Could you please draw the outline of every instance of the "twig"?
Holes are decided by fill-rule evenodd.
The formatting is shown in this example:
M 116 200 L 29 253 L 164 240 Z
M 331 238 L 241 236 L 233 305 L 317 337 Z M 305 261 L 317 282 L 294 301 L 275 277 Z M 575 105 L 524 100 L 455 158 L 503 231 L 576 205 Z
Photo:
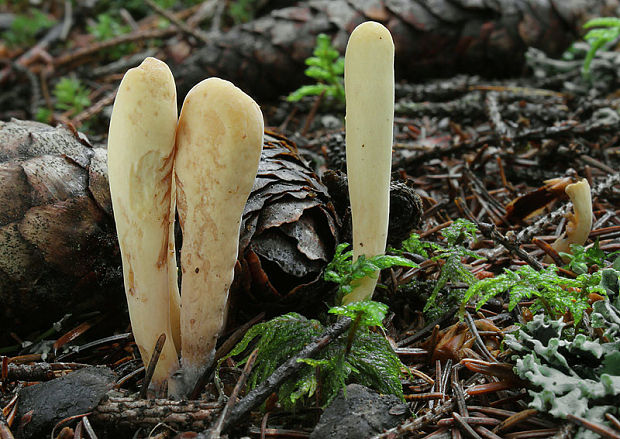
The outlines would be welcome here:
M 414 393 L 405 395 L 405 399 L 409 401 L 410 400 L 429 400 L 429 405 L 435 400 L 445 400 L 445 394 L 441 392 L 435 391 L 434 392 L 424 393 Z
M 570 414 L 567 414 L 567 419 L 579 425 L 600 435 L 601 437 L 609 439 L 620 439 L 620 432 L 617 432 L 609 427 L 605 425 L 594 422 L 581 417 Z
M 397 342 L 397 346 L 401 347 L 409 345 L 415 342 L 424 337 L 427 333 L 431 331 L 438 325 L 442 324 L 453 317 L 455 313 L 458 309 L 458 307 L 454 307 L 446 313 L 440 317 L 434 320 L 428 324 L 423 328 L 412 335 L 408 337 Z
M 187 20 L 187 24 L 191 27 L 195 27 L 199 25 L 202 21 L 213 16 L 218 0 L 205 0 L 198 5 L 198 7 Z
M 13 69 L 18 72 L 25 75 L 28 80 L 30 84 L 30 90 L 31 94 L 29 111 L 32 118 L 36 114 L 38 105 L 41 99 L 41 89 L 38 80 L 36 76 L 29 68 L 24 66 L 18 62 L 12 63 Z
M 613 168 L 603 163 L 596 159 L 585 154 L 583 154 L 578 157 L 582 160 L 582 161 L 609 174 L 614 174 L 618 172 Z
M 551 435 L 556 434 L 558 430 L 557 428 L 549 428 L 545 429 L 529 430 L 507 433 L 503 437 L 506 439 L 523 439 L 542 438 L 546 438 Z
M 482 425 L 493 426 L 499 424 L 500 422 L 498 419 L 490 417 L 470 416 L 463 416 L 461 415 L 464 421 L 471 425 Z M 453 426 L 455 422 L 454 418 L 445 418 L 437 421 L 437 426 Z
M 596 185 L 592 189 L 592 198 L 596 197 L 607 196 L 607 192 L 612 192 L 614 186 L 620 185 L 620 172 L 616 172 L 610 175 L 604 180 Z M 617 188 L 616 190 L 616 196 L 620 192 Z
M 204 43 L 208 43 L 209 39 L 203 33 L 198 30 L 192 28 L 183 21 L 178 18 L 172 13 L 163 8 L 152 0 L 144 0 L 147 5 L 160 15 L 167 19 L 175 25 L 178 29 L 187 34 L 192 36 L 198 40 Z
M 25 67 L 35 58 L 39 56 L 41 52 L 45 50 L 49 45 L 60 37 L 63 25 L 62 23 L 51 28 L 41 40 L 34 46 L 12 63 L 14 65 L 19 65 Z M 8 66 L 0 72 L 0 84 L 4 83 L 9 77 L 11 70 L 11 66 Z
M 150 48 L 141 52 L 124 57 L 104 65 L 96 67 L 89 71 L 89 77 L 95 78 L 120 72 L 124 72 L 131 68 L 139 65 L 145 58 L 155 56 L 159 49 L 154 48 Z
M 83 439 L 83 435 L 82 431 L 84 426 L 83 420 L 80 420 L 77 424 L 74 431 L 74 436 L 73 434 L 74 439 Z M 56 437 L 59 438 L 64 438 L 65 434 L 63 433 L 68 433 L 69 427 L 64 427 Z M 53 435 L 50 439 L 54 439 Z
M 453 366 L 452 363 L 452 359 L 448 359 L 445 364 L 442 379 L 440 383 L 440 386 L 439 391 L 444 394 L 444 398 L 447 393 L 448 384 Z
M 57 359 L 59 361 L 70 356 L 86 351 L 89 349 L 99 346 L 114 342 L 119 342 L 128 340 L 133 337 L 132 333 L 128 332 L 130 333 L 125 333 L 113 335 L 89 342 L 76 348 L 69 351 L 68 353 L 58 356 Z
M 485 101 L 485 109 L 490 121 L 496 132 L 502 145 L 511 140 L 514 135 L 512 131 L 503 120 L 499 109 L 498 98 L 498 93 L 494 91 L 487 93 Z
M 323 100 L 325 93 L 325 88 L 315 100 L 306 119 L 303 127 L 301 133 L 301 137 L 306 137 L 312 123 L 316 116 L 316 114 L 320 105 Z
M 435 382 L 432 388 L 431 387 L 431 391 L 436 391 L 432 393 L 440 393 L 442 396 L 442 400 L 444 395 L 441 391 L 442 375 L 441 361 L 438 358 L 435 362 Z M 432 410 L 434 406 L 434 401 L 431 400 L 429 403 L 429 408 Z
M 531 242 L 545 252 L 558 267 L 561 267 L 564 263 L 562 259 L 556 250 L 552 246 L 548 244 L 544 241 L 538 238 L 534 237 Z
M 7 372 L 6 379 L 9 381 L 25 381 L 29 382 L 44 381 L 48 381 L 57 377 L 55 372 L 70 371 L 90 366 L 86 364 L 74 363 L 45 363 L 23 364 L 17 364 L 9 363 L 7 366 Z
M 222 18 L 227 3 L 220 1 L 215 2 L 215 6 L 212 17 L 211 28 L 209 32 L 212 36 L 221 33 L 221 26 Z
M 71 0 L 64 0 L 64 15 L 61 32 L 60 33 L 59 38 L 64 41 L 66 40 L 73 24 L 73 9 Z
M 153 375 L 165 342 L 166 340 L 166 336 L 163 332 L 159 337 L 155 345 L 152 355 L 145 373 L 145 375 L 140 393 L 140 398 L 146 398 L 149 384 L 150 384 Z
M 538 261 L 531 257 L 529 254 L 519 247 L 518 240 L 514 242 L 510 240 L 496 229 L 495 225 L 478 222 L 477 225 L 483 235 L 492 240 L 499 243 L 512 253 L 515 254 L 537 271 L 541 271 L 543 269 L 543 265 Z
M 486 406 L 477 406 L 472 405 L 467 408 L 472 411 L 476 411 L 490 416 L 501 417 L 507 418 L 516 414 L 517 412 Z M 530 418 L 527 423 L 543 428 L 553 428 L 556 424 L 552 422 L 546 421 L 539 418 Z
M 53 439 L 57 437 L 55 433 L 57 429 L 61 427 L 64 424 L 68 423 L 77 419 L 80 419 L 80 421 L 86 416 L 92 413 L 90 412 L 86 412 L 88 413 L 83 413 L 76 415 L 66 417 L 57 422 L 52 429 L 50 436 L 51 439 Z M 33 411 L 28 412 L 32 415 Z M 23 423 L 23 418 L 22 421 Z
M 149 39 L 163 38 L 177 32 L 176 27 L 169 27 L 164 29 L 152 29 L 124 34 L 108 40 L 96 43 L 61 56 L 54 60 L 54 67 L 57 68 L 76 61 L 82 58 L 95 54 L 101 50 L 117 46 L 126 43 Z
M 457 406 L 459 411 L 462 416 L 467 417 L 469 416 L 469 412 L 466 405 L 464 394 L 461 383 L 458 379 L 458 364 L 451 370 L 451 385 L 453 394 L 456 399 Z
M 476 176 L 467 164 L 463 168 L 463 172 L 472 183 L 475 190 L 486 200 L 490 203 L 495 210 L 494 213 L 497 215 L 504 216 L 506 215 L 506 211 L 503 205 L 494 198 L 488 191 L 486 187 L 482 181 Z
M 294 439 L 305 439 L 310 437 L 310 432 L 289 429 L 281 428 L 266 428 L 262 431 L 256 427 L 251 426 L 248 430 L 249 435 L 253 437 L 258 436 L 262 439 L 265 437 L 281 438 Z M 195 439 L 201 439 L 199 436 Z M 260 436 L 262 433 L 265 435 Z
M 473 319 L 468 311 L 465 311 L 465 320 L 474 338 L 474 342 L 484 357 L 489 361 L 493 363 L 497 363 L 497 360 L 491 355 L 479 334 L 477 328 Z
M 606 413 L 605 416 L 614 426 L 616 429 L 620 430 L 620 421 L 614 416 L 610 413 Z
M 224 422 L 228 414 L 233 407 L 240 392 L 244 387 L 256 359 L 258 353 L 258 349 L 255 349 L 249 356 L 241 375 L 238 380 L 230 396 L 215 425 L 211 430 L 209 439 L 218 439 L 220 436 Z
M 196 431 L 204 430 L 213 422 L 223 405 L 217 402 L 198 401 L 175 401 L 167 399 L 152 399 L 148 400 L 125 397 L 117 397 L 111 396 L 99 403 L 90 416 L 91 423 L 98 425 L 113 425 L 121 428 L 130 427 L 134 429 L 141 427 L 150 429 L 165 419 L 166 424 L 180 430 L 186 429 Z
M 266 313 L 262 312 L 235 330 L 217 350 L 216 350 L 214 358 L 214 364 L 217 364 L 218 360 L 224 357 L 245 334 L 248 330 L 251 327 L 255 324 L 264 319 Z M 213 372 L 213 368 L 208 368 L 203 374 L 197 382 L 194 388 L 188 397 L 190 399 L 198 399 L 204 387 L 210 380 L 210 378 Z
M 268 418 L 269 420 L 270 411 L 266 412 L 264 416 L 262 417 L 260 431 L 260 439 L 265 439 L 265 432 L 267 428 Z
M 474 427 L 474 429 L 482 438 L 487 439 L 502 439 L 502 438 L 494 433 L 483 426 L 479 425 L 479 426 Z
M 412 367 L 408 367 L 410 373 L 418 378 L 419 378 L 426 382 L 430 386 L 434 385 L 435 381 L 435 380 L 427 375 L 423 372 L 417 369 Z
M 493 433 L 499 433 L 512 427 L 517 424 L 522 422 L 535 415 L 539 412 L 535 409 L 527 409 L 519 412 L 509 417 L 504 420 L 493 429 Z
M 496 163 L 498 167 L 499 172 L 502 183 L 502 185 L 507 191 L 511 192 L 515 191 L 511 183 L 509 183 L 506 177 L 505 171 L 502 159 L 500 155 L 496 156 Z
M 328 328 L 325 333 L 313 342 L 309 344 L 296 355 L 277 368 L 271 376 L 260 385 L 250 392 L 235 407 L 221 429 L 226 430 L 229 426 L 234 425 L 247 415 L 248 413 L 259 405 L 281 385 L 284 381 L 293 376 L 306 364 L 296 360 L 302 358 L 312 358 L 326 346 L 345 332 L 351 324 L 351 319 L 347 318 L 342 318 L 333 325 Z
M 355 334 L 358 330 L 362 315 L 362 313 L 358 313 L 355 319 L 352 323 L 351 328 L 348 333 L 347 338 L 347 342 L 345 350 L 345 357 L 349 355 L 354 339 Z
M 88 434 L 90 439 L 97 439 L 97 436 L 94 431 L 88 419 L 88 416 L 84 416 L 82 419 L 82 422 L 84 426 L 84 428 Z
M 0 411 L 6 418 L 6 422 L 9 428 L 12 426 L 15 421 L 18 407 L 18 400 L 20 391 L 24 384 L 19 383 L 14 391 L 14 395 L 6 406 Z M 9 410 L 7 414 L 5 414 L 7 410 Z
M 103 110 L 107 106 L 112 104 L 116 96 L 117 90 L 114 90 L 95 103 L 78 114 L 73 118 L 71 120 L 72 123 L 77 126 L 81 125 L 84 121 L 89 119 L 93 117 Z
M 114 386 L 115 390 L 121 387 L 128 381 L 138 375 L 142 373 L 144 373 L 145 367 L 141 366 L 124 376 L 117 380 L 117 381 Z
M 128 10 L 122 7 L 119 10 L 119 14 L 120 16 L 126 24 L 130 27 L 132 31 L 135 31 L 139 29 L 139 25 L 138 24 Z
M 453 412 L 452 415 L 456 423 L 460 428 L 460 429 L 466 433 L 471 437 L 475 439 L 482 439 L 480 435 L 474 431 L 474 429 L 464 420 L 462 416 L 455 412 Z
M 10 429 L 5 416 L 2 410 L 0 410 L 0 439 L 14 439 L 14 437 Z
M 453 439 L 458 436 L 456 436 L 452 434 L 458 432 L 460 435 L 460 430 L 453 429 L 449 430 L 445 428 L 441 428 L 423 437 L 422 439 Z M 413 436 L 416 437 L 418 436 Z
M 534 223 L 521 230 L 516 236 L 516 240 L 520 242 L 526 243 L 530 241 L 535 234 L 540 234 L 545 227 L 549 224 L 554 222 L 557 219 L 565 216 L 569 209 L 569 205 L 565 205 L 542 217 Z
M 410 433 L 422 429 L 424 426 L 435 422 L 445 415 L 453 411 L 457 404 L 454 398 L 439 406 L 434 410 L 422 416 L 406 422 L 398 426 L 372 437 L 372 439 L 392 439 L 402 437 L 411 437 Z M 469 395 L 465 395 L 465 399 L 469 399 Z

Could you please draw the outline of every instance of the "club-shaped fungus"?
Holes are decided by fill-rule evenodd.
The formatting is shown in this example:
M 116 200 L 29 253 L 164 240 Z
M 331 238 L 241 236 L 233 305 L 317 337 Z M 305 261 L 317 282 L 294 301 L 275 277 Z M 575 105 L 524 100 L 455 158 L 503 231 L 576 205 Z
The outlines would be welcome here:
M 348 182 L 352 216 L 353 240 L 353 260 L 362 255 L 369 257 L 384 254 L 386 245 L 389 213 L 389 186 L 390 182 L 394 108 L 394 45 L 389 31 L 381 24 L 374 22 L 365 22 L 356 27 L 350 36 L 345 55 L 346 139 L 346 155 Z M 356 282 L 354 291 L 343 298 L 344 303 L 371 299 L 377 281 L 376 276 L 368 276 Z
M 152 386 L 156 394 L 160 394 L 165 388 L 167 378 L 178 369 L 178 359 L 170 319 L 171 295 L 179 293 L 171 280 L 176 269 L 171 231 L 171 212 L 173 208 L 171 189 L 177 116 L 176 90 L 173 76 L 166 64 L 153 58 L 147 58 L 140 66 L 129 70 L 123 78 L 116 97 L 110 124 L 108 144 L 108 173 L 115 220 L 122 258 L 124 281 L 133 333 L 143 361 L 147 366 L 157 340 L 162 333 L 167 336 L 152 379 Z
M 582 179 L 581 181 L 567 185 L 565 191 L 573 204 L 574 213 L 568 215 L 568 222 L 566 228 L 566 233 L 555 241 L 551 246 L 558 252 L 571 253 L 570 244 L 582 245 L 586 242 L 592 227 L 592 203 L 590 186 L 586 179 Z
M 259 106 L 247 95 L 231 83 L 217 78 L 209 78 L 196 85 L 185 98 L 178 124 L 175 166 L 178 212 L 183 235 L 181 254 L 182 281 L 181 296 L 182 371 L 179 375 L 182 390 L 186 395 L 212 362 L 216 341 L 224 323 L 229 289 L 233 278 L 234 263 L 237 259 L 239 231 L 241 216 L 256 175 L 263 142 L 263 118 Z

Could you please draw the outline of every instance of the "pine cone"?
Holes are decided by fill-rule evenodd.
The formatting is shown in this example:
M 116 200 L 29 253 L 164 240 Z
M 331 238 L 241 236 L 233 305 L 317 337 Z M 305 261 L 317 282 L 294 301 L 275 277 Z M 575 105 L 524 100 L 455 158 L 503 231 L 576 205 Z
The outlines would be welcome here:
M 390 184 L 390 209 L 387 242 L 388 246 L 399 247 L 403 240 L 407 239 L 415 229 L 421 225 L 423 213 L 423 207 L 421 199 L 414 189 L 413 180 L 402 178 L 398 172 L 393 172 Z M 322 181 L 327 187 L 335 205 L 336 210 L 342 221 L 340 239 L 345 242 L 352 242 L 352 222 L 348 189 L 347 175 L 343 172 L 329 169 L 322 175 Z
M 244 211 L 241 225 L 239 269 L 233 291 L 233 309 L 245 310 L 255 315 L 257 308 L 275 312 L 287 310 L 301 310 L 321 302 L 327 289 L 322 277 L 323 268 L 332 259 L 335 247 L 338 242 L 339 220 L 326 188 L 299 155 L 296 147 L 285 138 L 271 133 L 266 135 L 257 177 Z
M 93 148 L 85 137 L 66 127 L 53 128 L 41 123 L 14 120 L 10 122 L 0 122 L 0 303 L 0 329 L 39 329 L 68 313 L 73 313 L 88 309 L 100 309 L 107 300 L 122 303 L 122 274 L 111 210 L 107 178 L 106 151 L 101 148 Z
M 330 133 L 325 136 L 325 139 L 322 145 L 322 149 L 326 162 L 327 168 L 331 170 L 340 171 L 346 173 L 346 162 L 345 133 L 343 132 Z

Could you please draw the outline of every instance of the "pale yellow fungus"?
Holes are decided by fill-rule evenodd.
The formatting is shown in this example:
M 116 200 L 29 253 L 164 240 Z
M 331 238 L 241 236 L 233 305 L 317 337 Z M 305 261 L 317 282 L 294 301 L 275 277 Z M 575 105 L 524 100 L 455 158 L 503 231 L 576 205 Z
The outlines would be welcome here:
M 108 171 L 115 221 L 121 252 L 125 287 L 133 333 L 143 361 L 147 367 L 156 342 L 161 333 L 166 334 L 166 340 L 152 379 L 152 385 L 157 395 L 165 389 L 167 378 L 178 369 L 178 359 L 171 327 L 170 311 L 171 295 L 170 271 L 176 271 L 176 264 L 170 256 L 170 237 L 172 200 L 171 193 L 177 111 L 175 82 L 171 72 L 166 64 L 154 58 L 147 58 L 139 67 L 131 69 L 125 74 L 117 93 L 111 118 L 108 143 Z M 173 293 L 178 294 L 175 284 Z
M 182 385 L 185 393 L 189 392 L 204 371 L 212 363 L 215 345 L 224 323 L 229 288 L 233 279 L 234 264 L 237 258 L 239 229 L 241 216 L 256 175 L 263 142 L 263 118 L 259 107 L 252 99 L 231 83 L 217 78 L 210 78 L 196 85 L 185 98 L 178 125 L 175 168 L 179 219 L 183 234 L 183 245 L 181 251 L 182 281 L 181 289 Z
M 346 136 L 346 154 L 348 183 L 352 214 L 353 240 L 353 258 L 357 259 L 361 254 L 369 257 L 385 253 L 389 213 L 389 189 L 391 169 L 391 153 L 393 134 L 394 100 L 394 45 L 389 31 L 381 24 L 374 22 L 365 22 L 357 27 L 350 36 L 345 56 Z M 344 303 L 371 299 L 377 281 L 376 276 L 369 276 L 356 282 L 354 291 L 343 298 Z

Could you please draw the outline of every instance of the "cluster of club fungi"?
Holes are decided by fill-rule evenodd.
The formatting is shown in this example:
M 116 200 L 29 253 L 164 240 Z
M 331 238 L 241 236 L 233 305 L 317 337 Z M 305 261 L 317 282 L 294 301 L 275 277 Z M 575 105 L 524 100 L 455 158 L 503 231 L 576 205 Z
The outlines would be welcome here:
M 165 333 L 165 341 L 152 378 L 153 393 L 161 394 L 167 386 L 170 395 L 180 397 L 187 394 L 211 362 L 218 334 L 224 323 L 228 290 L 232 281 L 237 251 L 240 218 L 256 174 L 263 141 L 263 117 L 258 105 L 232 83 L 216 78 L 209 78 L 196 85 L 186 96 L 178 121 L 175 81 L 166 64 L 153 58 L 147 58 L 140 66 L 127 72 L 121 83 L 114 106 L 110 127 L 108 149 L 109 180 L 115 219 L 122 258 L 125 287 L 133 332 L 142 358 L 146 364 L 160 335 Z M 181 253 L 181 296 L 178 290 L 174 235 L 175 208 L 184 237 Z
M 225 323 L 229 288 L 233 279 L 241 216 L 255 178 L 263 142 L 264 122 L 259 106 L 246 94 L 229 82 L 218 78 L 209 78 L 199 83 L 187 94 L 178 118 L 175 81 L 167 65 L 155 58 L 147 58 L 140 66 L 129 70 L 122 80 L 115 102 L 109 130 L 108 161 L 110 188 L 123 266 L 124 281 L 133 333 L 146 367 L 162 333 L 166 337 L 151 382 L 151 393 L 160 396 L 167 391 L 170 397 L 183 398 L 188 396 L 204 372 L 212 364 L 218 336 Z M 364 255 L 370 257 L 384 253 L 387 240 L 394 105 L 394 45 L 389 31 L 378 22 L 365 22 L 352 31 L 345 54 L 346 134 L 347 172 L 352 215 L 354 258 Z M 584 243 L 591 226 L 591 204 L 589 187 L 584 180 L 565 189 L 575 204 L 575 219 L 566 238 L 556 244 L 559 251 L 567 251 L 567 242 Z M 358 281 L 353 292 L 343 298 L 344 304 L 371 298 L 377 282 L 376 276 L 369 276 Z M 177 210 L 183 237 L 181 256 L 181 295 L 178 286 L 174 225 Z
M 212 365 L 217 338 L 225 322 L 228 294 L 234 273 L 241 216 L 255 178 L 263 142 L 264 122 L 259 106 L 248 96 L 230 82 L 217 78 L 209 78 L 196 85 L 186 96 L 178 118 L 175 81 L 168 66 L 157 59 L 147 58 L 140 66 L 129 70 L 121 82 L 113 108 L 108 141 L 108 169 L 115 220 L 122 258 L 124 281 L 133 334 L 146 367 L 162 333 L 165 339 L 151 382 L 150 394 L 187 398 L 204 371 Z M 376 22 L 366 22 L 355 28 L 348 43 L 345 60 L 347 166 L 352 209 L 355 258 L 364 253 L 368 257 L 385 252 L 389 209 L 389 189 L 394 103 L 394 47 L 389 30 Z M 368 277 L 345 299 L 346 303 L 370 298 L 377 280 Z M 183 237 L 181 252 L 181 290 L 179 294 L 174 231 L 175 211 L 178 215 Z

